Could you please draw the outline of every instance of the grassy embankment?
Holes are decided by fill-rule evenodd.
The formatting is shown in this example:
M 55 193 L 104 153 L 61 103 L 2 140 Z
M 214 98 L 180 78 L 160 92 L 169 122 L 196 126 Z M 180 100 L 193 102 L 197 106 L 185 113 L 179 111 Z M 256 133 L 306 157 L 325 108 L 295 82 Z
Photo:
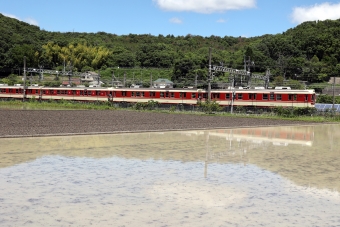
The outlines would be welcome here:
M 107 102 L 99 103 L 85 103 L 71 102 L 63 100 L 57 102 L 52 100 L 47 102 L 39 102 L 35 100 L 31 100 L 24 102 L 20 100 L 14 100 L 12 101 L 0 101 L 0 109 L 46 110 L 118 110 L 141 111 L 149 111 L 166 113 L 177 114 L 189 114 L 212 115 L 217 116 L 215 115 L 234 117 L 259 118 L 266 119 L 279 119 L 312 122 L 323 122 L 327 123 L 332 122 L 340 122 L 340 115 L 329 112 L 321 114 L 317 114 L 299 115 L 295 113 L 300 110 L 295 108 L 290 110 L 283 108 L 284 112 L 278 113 L 278 111 L 267 112 L 255 114 L 250 114 L 246 112 L 235 109 L 233 113 L 222 111 L 214 106 L 217 103 L 212 103 L 211 106 L 205 104 L 198 107 L 193 111 L 183 111 L 179 110 L 174 106 L 170 107 L 167 109 L 157 107 L 157 103 L 152 103 L 152 107 L 147 105 L 151 103 L 146 103 L 143 106 L 139 105 L 132 105 L 126 108 L 120 108 Z

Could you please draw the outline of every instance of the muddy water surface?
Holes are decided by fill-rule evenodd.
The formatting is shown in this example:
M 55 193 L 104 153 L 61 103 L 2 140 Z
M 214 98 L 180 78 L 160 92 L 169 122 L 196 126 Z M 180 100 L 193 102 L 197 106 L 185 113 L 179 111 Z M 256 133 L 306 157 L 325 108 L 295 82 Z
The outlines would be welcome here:
M 0 226 L 171 226 L 340 226 L 340 125 L 320 125 L 318 126 L 238 129 L 197 131 L 80 136 L 0 139 Z

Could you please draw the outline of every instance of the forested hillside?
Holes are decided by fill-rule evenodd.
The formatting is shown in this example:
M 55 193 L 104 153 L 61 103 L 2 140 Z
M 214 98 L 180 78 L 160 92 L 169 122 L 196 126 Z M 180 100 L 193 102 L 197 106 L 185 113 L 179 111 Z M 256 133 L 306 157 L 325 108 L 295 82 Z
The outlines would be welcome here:
M 281 34 L 249 38 L 228 36 L 222 37 L 215 36 L 205 37 L 189 34 L 185 36 L 162 35 L 154 36 L 147 34 L 142 35 L 130 34 L 120 36 L 103 32 L 93 33 L 77 33 L 71 32 L 65 33 L 45 31 L 36 26 L 0 15 L 0 71 L 2 77 L 11 74 L 18 74 L 23 67 L 23 57 L 26 56 L 27 62 L 27 67 L 41 67 L 59 70 L 63 68 L 65 62 L 68 68 L 72 65 L 74 71 L 95 71 L 100 70 L 104 73 L 111 73 L 112 69 L 121 68 L 149 69 L 154 68 L 166 70 L 173 81 L 185 84 L 192 83 L 196 74 L 200 80 L 206 80 L 208 68 L 208 49 L 212 46 L 212 61 L 214 65 L 223 62 L 224 66 L 240 69 L 244 68 L 244 56 L 255 63 L 252 72 L 264 73 L 269 67 L 273 81 L 276 77 L 314 82 L 328 81 L 329 77 L 340 75 L 340 20 L 333 20 L 306 22 Z

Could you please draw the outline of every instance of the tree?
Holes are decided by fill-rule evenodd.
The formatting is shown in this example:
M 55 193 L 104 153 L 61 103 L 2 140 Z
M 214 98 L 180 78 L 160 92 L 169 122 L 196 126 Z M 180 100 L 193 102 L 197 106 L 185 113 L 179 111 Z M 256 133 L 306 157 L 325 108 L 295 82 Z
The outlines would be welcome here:
M 277 76 L 276 78 L 275 76 L 273 83 L 274 87 L 279 86 L 283 86 L 284 84 L 284 77 L 282 76 Z
M 32 45 L 25 44 L 23 45 L 16 45 L 12 48 L 11 48 L 9 52 L 9 56 L 11 63 L 10 65 L 15 68 L 18 67 L 23 67 L 24 56 L 25 58 L 26 56 L 26 64 L 29 65 L 35 65 L 37 61 L 34 48 Z

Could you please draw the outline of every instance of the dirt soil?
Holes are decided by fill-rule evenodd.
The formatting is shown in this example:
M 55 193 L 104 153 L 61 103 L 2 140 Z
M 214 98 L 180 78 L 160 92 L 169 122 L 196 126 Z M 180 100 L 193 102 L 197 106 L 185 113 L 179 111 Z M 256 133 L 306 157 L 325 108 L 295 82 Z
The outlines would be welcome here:
M 178 114 L 116 110 L 55 110 L 0 110 L 0 137 L 42 136 L 55 135 L 80 134 L 112 133 L 131 132 L 154 131 L 181 130 L 224 128 L 252 127 L 259 126 L 302 125 L 308 125 L 313 124 L 299 121 L 262 119 L 235 117 L 201 115 L 191 114 Z

